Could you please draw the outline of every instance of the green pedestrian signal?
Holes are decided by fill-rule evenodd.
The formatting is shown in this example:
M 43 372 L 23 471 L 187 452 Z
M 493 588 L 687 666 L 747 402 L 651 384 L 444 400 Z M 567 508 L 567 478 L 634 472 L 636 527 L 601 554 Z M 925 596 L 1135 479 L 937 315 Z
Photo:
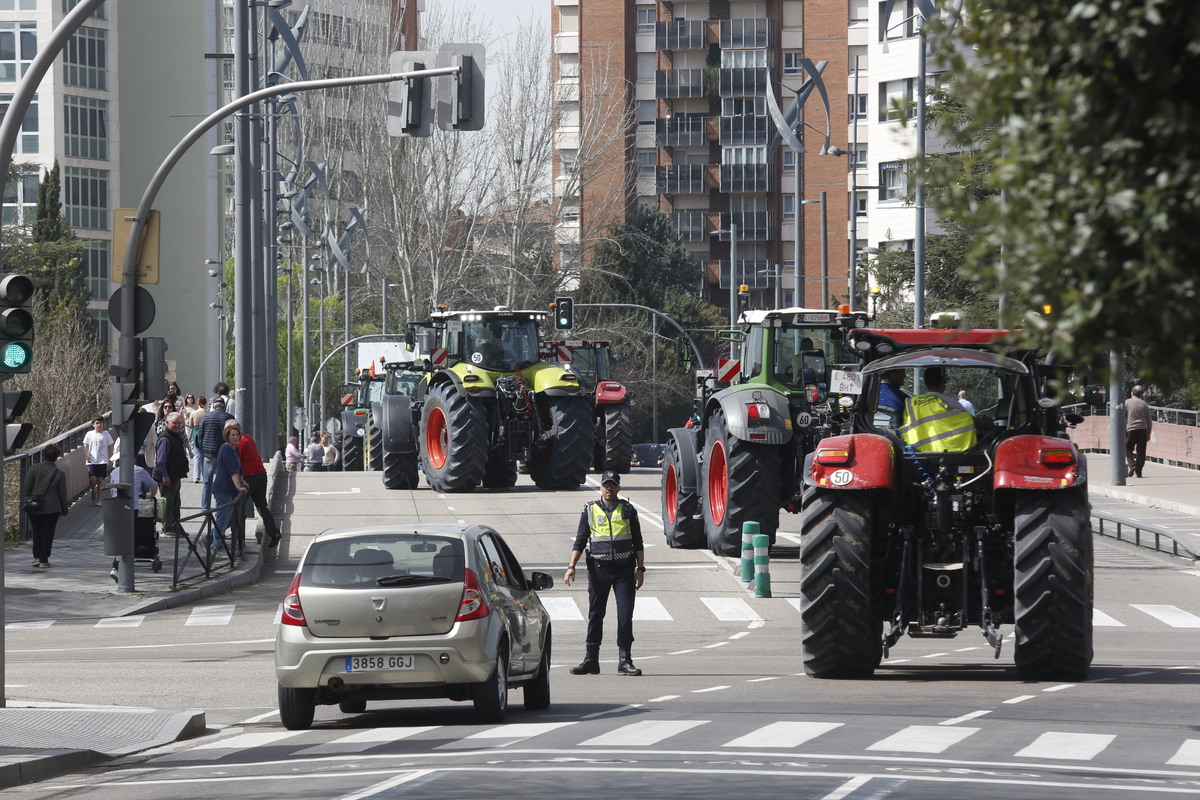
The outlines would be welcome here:
M 5 274 L 0 279 L 0 373 L 16 374 L 31 372 L 33 353 L 34 323 L 32 311 L 33 283 L 29 276 L 18 274 Z

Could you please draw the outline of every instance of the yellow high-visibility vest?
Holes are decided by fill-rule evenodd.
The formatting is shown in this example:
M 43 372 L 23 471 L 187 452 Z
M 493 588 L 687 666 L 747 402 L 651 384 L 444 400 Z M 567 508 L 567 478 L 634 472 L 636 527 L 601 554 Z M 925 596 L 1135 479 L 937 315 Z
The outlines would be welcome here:
M 976 442 L 974 419 L 964 410 L 950 407 L 940 395 L 933 393 L 928 393 L 905 399 L 904 424 L 897 432 L 905 444 L 924 452 L 961 452 L 970 449 Z
M 625 513 L 626 505 L 625 501 L 619 500 L 615 508 L 610 511 L 605 508 L 601 502 L 589 502 L 590 522 L 589 551 L 593 558 L 601 560 L 619 559 L 632 555 L 632 531 Z

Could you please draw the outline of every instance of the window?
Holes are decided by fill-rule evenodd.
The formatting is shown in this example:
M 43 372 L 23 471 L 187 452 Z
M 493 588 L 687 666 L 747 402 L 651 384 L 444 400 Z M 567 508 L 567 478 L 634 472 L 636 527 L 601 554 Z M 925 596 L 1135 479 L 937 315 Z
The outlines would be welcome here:
M 722 163 L 728 165 L 765 164 L 767 148 L 762 146 L 740 146 L 736 147 L 722 147 Z
M 782 152 L 782 171 L 786 174 L 791 174 L 795 172 L 796 166 L 796 153 L 790 149 L 784 149 Z
M 107 33 L 104 29 L 81 28 L 68 42 L 63 54 L 64 81 L 67 85 L 100 90 L 107 90 Z
M 782 205 L 783 221 L 795 221 L 795 199 L 794 194 L 786 194 L 782 196 Z
M 867 94 L 859 94 L 848 96 L 849 115 L 850 121 L 856 120 L 865 120 L 867 117 Z
M 36 10 L 36 4 L 37 0 L 0 0 L 0 11 L 32 11 Z
M 580 108 L 578 103 L 564 103 L 559 105 L 559 127 L 564 128 L 578 128 L 580 124 Z
M 784 75 L 800 75 L 803 71 L 801 60 L 804 54 L 799 50 L 784 50 L 782 54 L 783 72 Z
M 579 10 L 578 6 L 559 6 L 559 32 L 577 34 L 579 31 Z
M 651 32 L 655 31 L 656 15 L 656 10 L 653 6 L 647 7 L 641 7 L 639 6 L 636 11 L 636 23 L 638 32 Z
M 868 199 L 867 192 L 863 191 L 857 191 L 854 200 L 854 212 L 857 217 L 867 217 Z
M 107 18 L 106 4 L 102 4 L 92 12 L 91 18 L 103 20 Z M 77 6 L 80 0 L 63 0 L 62 5 L 62 9 L 64 14 L 68 13 Z M 22 10 L 36 7 L 37 0 L 19 0 Z M 4 0 L 11 5 L 12 0 Z M 0 3 L 0 9 L 4 8 L 3 3 Z
M 657 103 L 653 100 L 643 100 L 638 102 L 637 113 L 638 125 L 654 125 L 657 112 Z
M 915 116 L 914 91 L 915 79 L 910 78 L 879 83 L 879 122 L 900 120 L 903 112 L 911 119 Z
M 109 171 L 96 169 L 71 167 L 63 167 L 64 205 L 68 221 L 73 227 L 97 230 L 109 230 L 111 216 L 108 196 L 109 190 Z
M 39 177 L 36 167 L 32 167 L 32 172 L 17 176 L 10 176 L 10 184 L 3 189 L 3 213 L 2 220 L 4 225 L 25 224 L 32 224 L 35 220 L 38 195 Z
M 852 78 L 859 70 L 865 70 L 868 65 L 868 58 L 866 46 L 859 46 L 856 45 L 848 47 L 848 62 L 849 74 Z
M 564 149 L 559 151 L 560 169 L 560 173 L 566 175 L 574 175 L 578 174 L 579 165 L 578 162 L 578 149 Z
M 31 101 L 28 107 L 14 146 L 14 153 L 33 154 L 39 152 L 39 139 L 38 135 L 39 127 L 37 97 L 35 96 Z M 6 115 L 13 96 L 9 94 L 0 95 L 0 116 Z
M 578 54 L 572 53 L 560 54 L 558 61 L 559 69 L 559 79 L 565 82 L 578 82 L 580 74 L 580 66 Z
M 652 176 L 656 174 L 657 158 L 657 153 L 655 149 L 649 148 L 645 148 L 637 150 L 637 166 L 639 175 L 648 175 Z
M 37 53 L 37 45 L 36 22 L 2 22 L 0 26 L 0 81 L 16 81 L 23 77 Z
M 868 145 L 861 143 L 854 145 L 854 149 L 850 153 L 850 169 L 857 170 L 866 168 L 867 164 L 867 159 Z
M 656 53 L 650 52 L 639 52 L 636 57 L 637 67 L 637 79 L 654 81 L 656 76 L 657 60 Z
M 64 99 L 65 112 L 64 139 L 66 155 L 83 158 L 98 159 L 107 159 L 108 101 L 99 99 L 67 96 Z
M 766 99 L 762 96 L 755 97 L 722 97 L 722 116 L 766 116 Z
M 886 2 L 879 2 L 879 41 L 896 40 L 913 36 L 916 29 L 914 17 L 915 13 L 913 0 L 903 0 L 894 4 L 890 18 L 885 16 Z
M 721 68 L 764 68 L 769 66 L 768 59 L 768 51 L 764 49 L 734 49 L 721 51 Z
M 880 200 L 900 200 L 907 194 L 907 176 L 905 163 L 901 161 L 880 163 Z
M 102 240 L 90 241 L 87 246 L 81 253 L 81 259 L 86 270 L 89 292 L 92 299 L 107 299 L 110 293 L 110 266 L 109 243 Z

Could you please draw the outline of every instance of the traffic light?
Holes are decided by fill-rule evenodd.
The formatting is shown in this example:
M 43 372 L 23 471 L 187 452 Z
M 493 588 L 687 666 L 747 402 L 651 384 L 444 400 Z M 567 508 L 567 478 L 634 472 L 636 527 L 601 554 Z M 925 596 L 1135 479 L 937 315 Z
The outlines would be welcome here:
M 138 394 L 138 383 L 114 382 L 111 386 L 112 414 L 112 425 L 121 426 L 133 419 L 141 404 L 137 398 Z
M 481 44 L 445 44 L 438 50 L 437 61 L 439 67 L 460 67 L 459 73 L 439 78 L 437 111 L 438 125 L 442 130 L 455 131 L 471 131 L 480 130 L 484 127 L 485 105 L 485 47 Z
M 570 330 L 573 326 L 573 299 L 569 297 L 558 297 L 555 301 L 555 328 L 561 330 Z
M 143 337 L 142 342 L 143 393 L 148 401 L 159 400 L 166 395 L 167 386 L 166 373 L 166 361 L 165 354 L 168 349 L 165 340 L 161 337 Z
M 396 137 L 427 137 L 431 134 L 433 125 L 434 85 L 435 77 L 411 77 L 390 83 L 388 87 L 388 135 Z M 396 51 L 391 54 L 389 65 L 391 73 L 404 73 L 433 68 L 436 57 L 436 53 L 419 51 Z
M 27 390 L 2 391 L 2 400 L 4 408 L 5 438 L 4 456 L 11 455 L 23 447 L 33 428 L 33 423 L 17 421 L 24 414 L 32 396 L 32 392 Z
M 19 274 L 5 274 L 0 280 L 0 373 L 9 374 L 27 373 L 31 371 L 33 356 L 32 342 L 34 337 L 32 308 L 33 282 L 28 276 Z

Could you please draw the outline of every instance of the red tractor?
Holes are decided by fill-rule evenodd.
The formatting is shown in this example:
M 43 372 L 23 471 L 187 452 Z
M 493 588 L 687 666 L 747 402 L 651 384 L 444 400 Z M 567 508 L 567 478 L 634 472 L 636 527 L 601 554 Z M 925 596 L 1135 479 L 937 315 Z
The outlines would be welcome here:
M 610 341 L 594 340 L 566 340 L 562 341 L 544 341 L 543 346 L 544 359 L 551 363 L 570 368 L 579 378 L 581 387 L 592 398 L 595 435 L 592 469 L 598 472 L 612 470 L 622 474 L 630 472 L 633 447 L 633 425 L 630 394 L 624 385 L 610 378 L 610 368 L 617 360 Z
M 950 638 L 975 625 L 1000 657 L 1001 625 L 1013 624 L 1015 669 L 1022 679 L 1080 680 L 1092 661 L 1093 550 L 1085 457 L 1066 437 L 1065 428 L 1082 420 L 1061 411 L 1057 391 L 1068 368 L 1044 364 L 1034 352 L 1005 344 L 1006 332 L 950 329 L 858 330 L 849 332 L 850 346 L 864 357 L 861 388 L 847 433 L 825 437 L 806 458 L 802 516 L 802 644 L 805 673 L 825 678 L 869 677 L 901 636 Z M 933 419 L 920 413 L 932 392 L 943 398 L 942 431 L 958 424 L 951 448 L 943 433 L 922 439 Z M 915 393 L 898 404 L 883 401 L 902 380 Z M 958 410 L 951 401 L 964 389 L 975 411 Z

